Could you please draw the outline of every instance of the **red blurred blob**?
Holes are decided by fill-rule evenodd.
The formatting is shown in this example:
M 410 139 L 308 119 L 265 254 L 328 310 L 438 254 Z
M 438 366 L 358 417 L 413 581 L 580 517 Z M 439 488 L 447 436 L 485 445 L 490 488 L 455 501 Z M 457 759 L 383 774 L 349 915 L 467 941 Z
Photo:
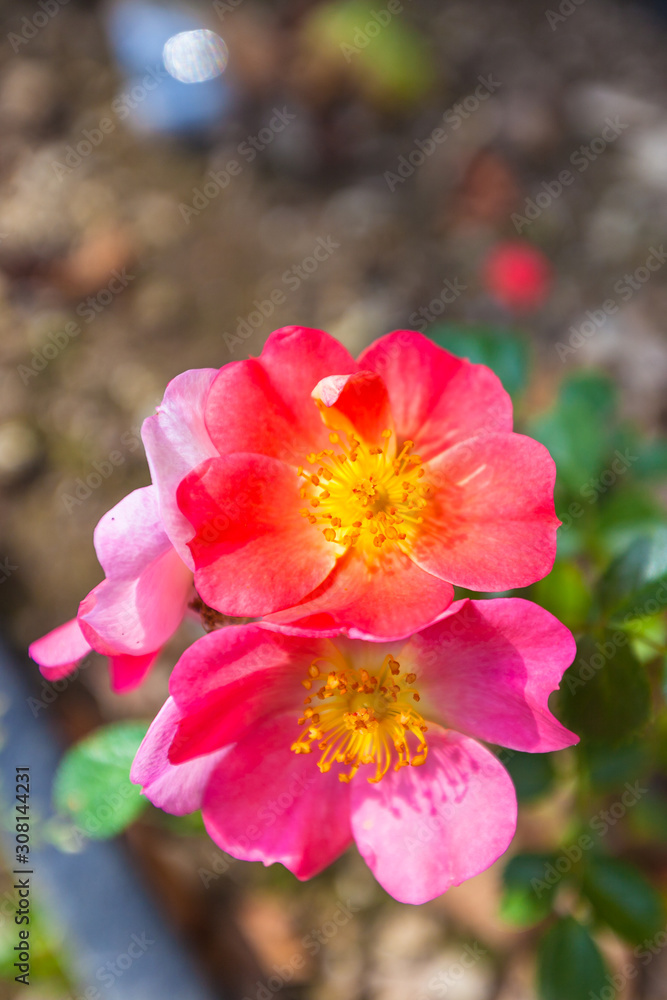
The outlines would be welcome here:
M 486 290 L 505 307 L 517 312 L 526 312 L 535 310 L 543 304 L 550 293 L 552 281 L 552 268 L 544 254 L 531 244 L 521 241 L 505 241 L 495 245 L 487 257 L 483 266 L 483 280 Z

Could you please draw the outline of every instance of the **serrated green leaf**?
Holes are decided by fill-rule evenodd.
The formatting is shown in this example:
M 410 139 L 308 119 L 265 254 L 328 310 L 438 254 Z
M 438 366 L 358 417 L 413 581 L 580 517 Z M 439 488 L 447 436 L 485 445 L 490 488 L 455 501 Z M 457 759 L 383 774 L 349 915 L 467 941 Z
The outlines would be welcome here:
M 147 731 L 148 723 L 132 722 L 116 723 L 100 728 L 71 748 L 61 760 L 55 779 L 53 793 L 56 809 L 71 818 L 81 835 L 93 839 L 105 839 L 122 831 L 137 817 L 147 804 L 138 787 L 130 782 L 129 771 L 136 752 Z
M 552 926 L 541 941 L 538 954 L 538 986 L 541 1000 L 590 1000 L 591 994 L 597 997 L 608 984 L 607 970 L 601 954 L 587 929 L 571 917 L 563 917 Z
M 577 656 L 572 666 L 566 671 L 561 686 L 560 706 L 563 723 L 581 737 L 595 743 L 618 745 L 640 730 L 649 719 L 651 708 L 651 689 L 645 667 L 634 656 L 624 633 L 605 630 L 598 640 L 586 635 L 578 644 Z
M 627 864 L 603 855 L 594 855 L 588 858 L 582 885 L 583 891 L 593 906 L 597 918 L 608 925 L 621 937 L 633 944 L 638 944 L 653 936 L 664 927 L 665 916 L 659 895 L 638 870 Z
M 513 396 L 519 393 L 526 387 L 529 365 L 529 353 L 526 339 L 517 334 L 503 329 L 496 330 L 484 327 L 476 327 L 466 328 L 453 325 L 436 325 L 427 334 L 435 343 L 460 357 L 464 357 L 476 364 L 483 364 L 491 368 L 500 379 L 505 389 Z

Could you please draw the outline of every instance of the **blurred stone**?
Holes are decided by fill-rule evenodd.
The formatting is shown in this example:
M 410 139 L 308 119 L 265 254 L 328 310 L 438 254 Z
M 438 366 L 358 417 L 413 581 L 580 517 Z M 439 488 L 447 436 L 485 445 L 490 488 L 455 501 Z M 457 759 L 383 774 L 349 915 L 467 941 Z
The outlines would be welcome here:
M 42 452 L 39 438 L 28 424 L 18 419 L 13 419 L 0 425 L 0 481 L 6 484 L 17 481 L 33 469 L 40 459 Z
M 59 87 L 51 67 L 46 61 L 33 58 L 24 58 L 10 62 L 0 80 L 0 120 L 4 129 L 11 128 L 37 129 L 47 123 L 53 114 L 58 97 Z

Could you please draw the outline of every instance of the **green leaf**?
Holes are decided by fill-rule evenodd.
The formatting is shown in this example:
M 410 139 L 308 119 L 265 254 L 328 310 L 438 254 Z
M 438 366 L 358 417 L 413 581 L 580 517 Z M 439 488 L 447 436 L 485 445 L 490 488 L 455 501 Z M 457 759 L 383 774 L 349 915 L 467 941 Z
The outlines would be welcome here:
M 628 481 L 617 486 L 604 497 L 598 508 L 599 519 L 597 529 L 600 543 L 605 552 L 614 557 L 624 554 L 626 550 L 645 537 L 651 537 L 663 529 L 665 517 L 664 507 L 641 485 Z
M 591 602 L 590 589 L 579 566 L 575 562 L 557 561 L 549 575 L 534 586 L 532 595 L 536 601 L 558 618 L 571 629 L 575 630 L 585 622 L 589 613 Z
M 503 762 L 513 781 L 519 801 L 529 801 L 547 793 L 552 785 L 555 775 L 551 754 L 537 753 L 526 753 L 514 751 L 510 757 L 507 753 L 503 758 Z
M 588 745 L 581 753 L 583 758 L 588 764 L 592 784 L 597 790 L 606 791 L 623 786 L 627 782 L 631 781 L 646 771 L 650 763 L 648 748 L 644 742 L 635 742 L 616 747 Z
M 618 618 L 627 616 L 636 617 L 648 617 L 667 606 L 667 526 L 655 530 L 651 535 L 637 540 L 619 557 L 613 562 L 601 580 L 598 593 L 600 604 L 604 614 Z
M 598 996 L 608 984 L 607 971 L 602 955 L 587 929 L 570 916 L 558 920 L 549 930 L 540 943 L 538 955 L 538 987 L 541 1000 L 590 1000 L 590 995 Z
M 505 389 L 513 396 L 519 393 L 525 388 L 528 376 L 529 360 L 528 346 L 525 338 L 506 330 L 498 330 L 482 327 L 465 328 L 452 325 L 437 325 L 428 332 L 428 336 L 437 344 L 459 357 L 464 357 L 477 364 L 483 364 L 491 368 L 500 379 Z
M 533 419 L 528 425 L 527 433 L 543 443 L 550 451 L 556 463 L 559 483 L 566 486 L 578 499 L 596 491 L 595 478 L 603 469 L 612 449 L 612 429 L 615 406 L 615 394 L 612 382 L 599 374 L 577 373 L 564 381 L 555 407 L 549 412 Z
M 583 877 L 583 891 L 593 906 L 597 918 L 608 925 L 621 937 L 633 944 L 641 944 L 644 940 L 653 936 L 664 926 L 665 918 L 659 894 L 634 867 L 603 855 L 594 855 L 589 858 Z
M 504 888 L 500 908 L 500 914 L 503 919 L 512 924 L 524 927 L 531 926 L 546 918 L 551 913 L 556 886 L 547 884 L 544 879 L 546 866 L 556 861 L 556 855 L 524 853 L 514 856 L 507 865 L 503 873 Z
M 115 723 L 98 729 L 68 751 L 60 763 L 55 779 L 53 792 L 56 809 L 70 817 L 81 834 L 92 839 L 105 839 L 122 831 L 137 817 L 147 804 L 138 787 L 130 782 L 129 771 L 136 752 L 147 731 L 148 724 L 134 721 Z
M 643 478 L 662 478 L 667 477 L 667 440 L 661 438 L 648 442 L 640 447 L 640 454 L 634 470 L 637 476 Z
M 391 103 L 393 107 L 420 99 L 432 86 L 436 75 L 432 53 L 421 33 L 414 29 L 405 17 L 390 17 L 386 24 L 379 28 L 374 4 L 368 0 L 341 0 L 335 3 L 328 3 L 313 10 L 304 24 L 304 40 L 324 65 L 328 63 L 339 72 L 347 66 L 365 92 Z M 371 25 L 372 30 L 365 31 L 366 25 Z
M 561 686 L 560 706 L 563 723 L 581 737 L 595 743 L 620 744 L 642 728 L 651 716 L 651 689 L 645 667 L 634 656 L 625 633 L 605 630 L 597 641 L 591 636 L 584 637 L 578 644 L 577 656 L 572 666 L 566 671 Z

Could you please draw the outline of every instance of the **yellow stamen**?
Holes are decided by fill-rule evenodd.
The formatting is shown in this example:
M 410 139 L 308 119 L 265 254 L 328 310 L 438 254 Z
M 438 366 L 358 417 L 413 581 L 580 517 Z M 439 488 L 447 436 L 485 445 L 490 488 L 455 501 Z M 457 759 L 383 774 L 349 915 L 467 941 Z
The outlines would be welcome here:
M 381 434 L 382 446 L 371 446 L 361 441 L 350 431 L 332 430 L 329 436 L 330 444 L 338 446 L 307 457 L 315 471 L 298 470 L 303 483 L 299 492 L 308 505 L 299 512 L 313 524 L 320 524 L 326 541 L 343 547 L 355 546 L 369 564 L 375 562 L 383 552 L 397 550 L 408 553 L 424 521 L 422 512 L 430 502 L 431 488 L 423 478 L 424 471 L 420 457 L 411 453 L 413 442 L 405 441 L 397 455 L 392 444 L 393 431 L 386 429 Z
M 426 760 L 428 749 L 424 736 L 427 728 L 422 717 L 407 699 L 419 700 L 419 693 L 412 687 L 416 673 L 402 673 L 399 662 L 388 654 L 377 672 L 345 666 L 322 674 L 314 662 L 309 669 L 304 685 L 310 689 L 311 678 L 320 677 L 322 684 L 315 695 L 321 704 L 316 713 L 309 706 L 297 723 L 306 729 L 290 748 L 297 754 L 312 753 L 315 744 L 321 755 L 317 765 L 322 773 L 328 772 L 334 763 L 349 767 L 349 772 L 339 772 L 339 780 L 349 782 L 361 767 L 375 764 L 375 772 L 367 779 L 373 783 L 379 782 L 393 764 L 394 771 L 409 765 L 418 766 Z

